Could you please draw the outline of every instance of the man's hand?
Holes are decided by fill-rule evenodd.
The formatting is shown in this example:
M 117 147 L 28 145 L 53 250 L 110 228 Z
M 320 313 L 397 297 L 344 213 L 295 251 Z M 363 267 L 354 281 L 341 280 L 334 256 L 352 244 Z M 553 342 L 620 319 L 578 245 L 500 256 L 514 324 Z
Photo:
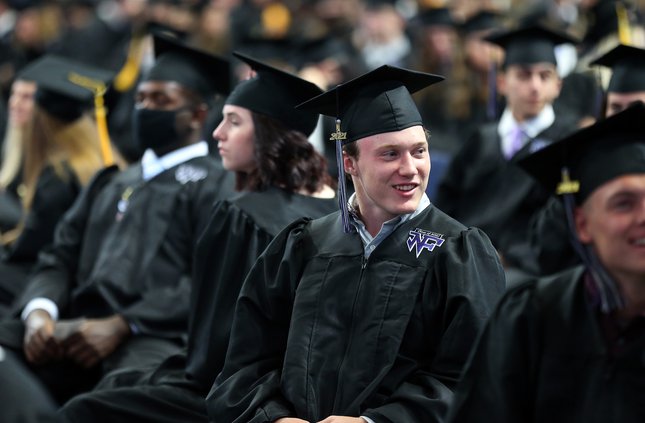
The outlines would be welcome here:
M 297 418 L 293 418 L 289 417 L 287 418 L 281 418 L 275 421 L 274 423 L 310 423 L 305 420 L 304 420 Z
M 54 332 L 56 323 L 46 311 L 37 309 L 29 313 L 25 321 L 25 332 L 23 344 L 24 351 L 27 361 L 33 364 L 42 364 L 62 358 L 62 349 L 58 342 L 54 337 Z
M 317 423 L 366 423 L 366 422 L 363 418 L 359 417 L 337 416 L 330 416 L 325 419 Z
M 80 321 L 77 328 L 73 331 L 61 342 L 65 355 L 81 366 L 87 368 L 92 367 L 113 352 L 123 341 L 126 337 L 130 335 L 130 329 L 126 321 L 120 315 L 115 315 L 108 318 L 98 319 L 84 319 Z

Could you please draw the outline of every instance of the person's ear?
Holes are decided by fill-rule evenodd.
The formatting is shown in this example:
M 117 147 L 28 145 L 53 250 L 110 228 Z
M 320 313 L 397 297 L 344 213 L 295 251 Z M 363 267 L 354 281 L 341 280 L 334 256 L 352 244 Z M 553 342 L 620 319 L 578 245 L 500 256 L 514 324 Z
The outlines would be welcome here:
M 205 121 L 207 117 L 208 113 L 208 108 L 206 104 L 202 103 L 195 107 L 193 111 L 193 115 L 191 121 L 191 129 L 197 129 L 201 127 Z
M 575 225 L 576 233 L 581 243 L 586 244 L 591 243 L 592 239 L 589 229 L 588 224 L 589 220 L 586 212 L 583 207 L 576 207 L 574 210 L 574 221 Z
M 496 79 L 497 89 L 500 95 L 505 96 L 506 94 L 506 70 L 502 69 L 497 75 Z
M 356 159 L 347 154 L 344 150 L 343 152 L 343 161 L 345 173 L 346 173 L 352 176 L 356 176 L 357 174 Z

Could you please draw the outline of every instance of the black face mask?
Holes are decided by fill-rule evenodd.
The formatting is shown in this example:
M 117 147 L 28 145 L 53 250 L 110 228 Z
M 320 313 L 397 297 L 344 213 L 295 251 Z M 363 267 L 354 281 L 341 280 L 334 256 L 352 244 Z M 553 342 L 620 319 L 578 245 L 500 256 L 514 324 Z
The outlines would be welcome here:
M 149 148 L 155 150 L 160 150 L 182 141 L 191 131 L 191 127 L 182 128 L 178 128 L 177 115 L 182 112 L 189 110 L 185 107 L 172 110 L 156 110 L 143 108 L 135 109 L 133 117 L 133 126 L 134 136 L 140 150 L 142 152 Z

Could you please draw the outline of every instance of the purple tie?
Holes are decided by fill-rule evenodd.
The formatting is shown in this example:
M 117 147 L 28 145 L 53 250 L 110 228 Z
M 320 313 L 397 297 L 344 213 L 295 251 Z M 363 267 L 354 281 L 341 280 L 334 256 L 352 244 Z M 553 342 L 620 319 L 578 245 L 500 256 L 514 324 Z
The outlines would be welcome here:
M 524 134 L 520 126 L 516 125 L 513 129 L 510 135 L 511 142 L 505 154 L 506 159 L 509 160 L 523 147 Z

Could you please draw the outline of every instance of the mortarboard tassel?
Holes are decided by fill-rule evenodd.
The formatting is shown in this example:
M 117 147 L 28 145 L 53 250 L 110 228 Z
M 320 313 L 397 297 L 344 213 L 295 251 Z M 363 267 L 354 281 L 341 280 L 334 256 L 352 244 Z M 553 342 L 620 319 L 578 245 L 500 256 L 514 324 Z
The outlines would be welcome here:
M 336 119 L 336 132 L 332 134 L 330 140 L 335 140 L 336 146 L 336 155 L 338 171 L 338 199 L 344 233 L 351 233 L 351 228 L 349 220 L 349 213 L 347 200 L 345 176 L 343 155 L 342 148 L 342 140 L 345 139 L 345 134 L 340 131 L 340 120 Z
M 96 80 L 74 73 L 70 73 L 68 77 L 71 82 L 78 85 L 86 88 L 90 90 L 94 93 L 94 105 L 96 122 L 97 126 L 100 145 L 104 163 L 107 167 L 115 163 L 112 152 L 106 117 L 106 111 L 103 97 L 107 89 L 106 85 L 101 81 Z
M 487 78 L 488 87 L 487 110 L 487 117 L 489 121 L 494 121 L 497 117 L 497 87 L 496 83 L 497 71 L 497 65 L 495 61 L 491 61 L 490 68 Z
M 576 233 L 573 214 L 574 206 L 574 193 L 579 190 L 579 183 L 576 181 L 571 181 L 569 175 L 569 171 L 566 167 L 562 169 L 562 181 L 558 186 L 557 193 L 563 196 L 564 207 L 570 234 L 570 239 L 575 250 L 592 276 L 592 280 L 595 285 L 600 298 L 600 306 L 602 314 L 608 314 L 616 310 L 624 307 L 624 301 L 614 281 L 608 274 L 590 247 L 583 245 L 579 240 Z

